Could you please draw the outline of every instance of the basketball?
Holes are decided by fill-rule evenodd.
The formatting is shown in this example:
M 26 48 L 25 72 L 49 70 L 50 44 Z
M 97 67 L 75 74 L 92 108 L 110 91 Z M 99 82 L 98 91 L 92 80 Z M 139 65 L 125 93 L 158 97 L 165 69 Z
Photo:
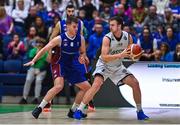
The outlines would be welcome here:
M 130 46 L 131 50 L 131 54 L 136 55 L 140 54 L 142 51 L 142 47 L 141 49 L 140 45 L 136 44 L 131 44 Z

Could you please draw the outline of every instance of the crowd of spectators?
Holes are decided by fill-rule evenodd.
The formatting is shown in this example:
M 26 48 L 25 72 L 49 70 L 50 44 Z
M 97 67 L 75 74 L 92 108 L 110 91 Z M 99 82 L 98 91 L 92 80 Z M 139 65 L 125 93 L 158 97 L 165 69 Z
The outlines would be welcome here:
M 134 43 L 139 44 L 145 52 L 140 59 L 140 61 L 180 61 L 180 0 L 111 0 L 1 0 L 0 5 L 0 59 L 4 60 L 13 59 L 21 59 L 19 60 L 27 59 L 29 54 L 30 50 L 36 46 L 36 41 L 39 40 L 43 41 L 48 42 L 50 36 L 53 29 L 57 22 L 65 18 L 65 9 L 68 4 L 73 4 L 75 8 L 75 15 L 81 19 L 84 24 L 84 34 L 87 44 L 87 54 L 91 61 L 95 59 L 97 50 L 101 45 L 103 36 L 109 32 L 108 19 L 114 15 L 118 15 L 122 17 L 124 22 L 124 26 L 123 29 L 132 35 Z

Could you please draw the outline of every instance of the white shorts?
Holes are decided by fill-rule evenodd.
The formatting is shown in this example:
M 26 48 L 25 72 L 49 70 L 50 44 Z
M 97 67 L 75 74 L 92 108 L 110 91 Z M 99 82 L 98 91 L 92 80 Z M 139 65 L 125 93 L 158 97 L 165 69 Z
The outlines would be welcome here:
M 104 81 L 108 78 L 112 80 L 112 81 L 115 85 L 120 86 L 124 83 L 121 82 L 121 80 L 127 76 L 133 74 L 127 70 L 124 66 L 125 65 L 122 65 L 118 67 L 115 68 L 115 70 L 112 70 L 106 67 L 104 66 L 106 65 L 98 65 L 93 73 L 93 77 L 94 76 L 97 74 L 99 74 L 103 76 L 104 77 Z

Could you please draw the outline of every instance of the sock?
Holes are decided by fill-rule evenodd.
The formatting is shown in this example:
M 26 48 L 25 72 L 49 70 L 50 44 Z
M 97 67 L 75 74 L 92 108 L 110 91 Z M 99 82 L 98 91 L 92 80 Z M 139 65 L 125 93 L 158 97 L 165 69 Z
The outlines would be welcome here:
M 141 104 L 136 104 L 137 111 L 140 112 L 138 111 L 142 110 L 142 108 Z
M 85 110 L 84 110 L 86 106 L 86 104 L 85 104 L 82 102 L 81 102 L 78 108 L 78 110 L 81 110 L 84 114 L 85 112 Z
M 74 102 L 71 108 L 71 109 L 74 113 L 79 106 L 79 104 L 77 104 Z
M 47 101 L 43 99 L 39 106 L 37 107 L 41 107 L 43 109 L 46 105 L 47 104 L 49 103 Z

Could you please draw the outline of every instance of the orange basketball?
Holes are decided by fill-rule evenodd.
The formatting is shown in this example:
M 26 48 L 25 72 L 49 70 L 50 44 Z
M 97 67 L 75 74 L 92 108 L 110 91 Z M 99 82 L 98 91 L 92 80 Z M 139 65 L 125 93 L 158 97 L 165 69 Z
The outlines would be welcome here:
M 131 52 L 133 55 L 137 55 L 141 53 L 142 52 L 142 48 L 137 44 L 131 44 L 130 49 L 131 47 Z

